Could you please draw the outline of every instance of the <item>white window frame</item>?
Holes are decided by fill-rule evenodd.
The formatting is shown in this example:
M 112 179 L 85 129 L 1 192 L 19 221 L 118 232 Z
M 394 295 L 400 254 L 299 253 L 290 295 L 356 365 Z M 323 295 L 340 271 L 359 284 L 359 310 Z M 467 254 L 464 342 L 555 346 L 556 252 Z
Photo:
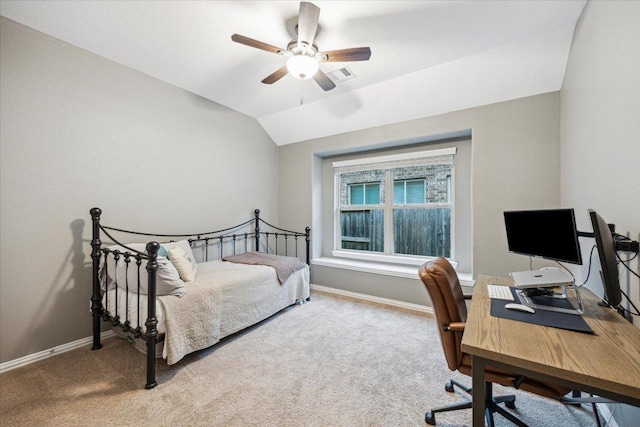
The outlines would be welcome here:
M 455 208 L 453 191 L 454 187 L 454 156 L 456 152 L 456 147 L 417 152 L 365 158 L 334 162 L 334 242 L 332 254 L 334 257 L 347 258 L 358 260 L 392 263 L 406 265 L 422 265 L 425 261 L 435 258 L 427 256 L 396 254 L 393 245 L 393 211 L 394 207 L 411 208 L 424 208 L 449 207 L 451 211 L 450 261 L 455 262 L 454 244 L 455 240 Z M 371 169 L 386 169 L 385 187 L 385 203 L 381 205 L 353 205 L 354 209 L 358 210 L 365 206 L 369 208 L 385 208 L 385 217 L 392 220 L 385 220 L 384 237 L 384 244 L 385 252 L 371 252 L 356 250 L 341 249 L 340 216 L 341 211 L 340 196 L 340 174 L 345 172 L 370 170 Z M 451 170 L 450 187 L 448 193 L 448 203 L 402 204 L 398 205 L 394 204 L 393 191 L 393 182 L 391 175 L 391 169 L 401 167 L 444 163 L 451 163 Z

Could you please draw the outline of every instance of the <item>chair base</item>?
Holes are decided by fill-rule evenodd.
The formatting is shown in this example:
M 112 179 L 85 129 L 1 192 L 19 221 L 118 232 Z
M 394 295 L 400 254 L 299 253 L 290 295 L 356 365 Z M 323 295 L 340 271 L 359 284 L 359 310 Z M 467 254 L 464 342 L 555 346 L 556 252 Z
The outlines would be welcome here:
M 596 420 L 597 427 L 601 427 L 602 426 L 597 408 L 595 403 L 616 403 L 609 399 L 598 397 L 594 397 L 592 393 L 588 398 L 581 397 L 581 392 L 574 390 L 572 393 L 572 397 L 564 397 L 560 399 L 560 402 L 570 405 L 576 406 L 580 406 L 585 403 L 591 405 L 594 416 Z
M 485 385 L 487 399 L 485 403 L 485 414 L 487 421 L 487 425 L 490 427 L 494 426 L 493 414 L 497 412 L 515 424 L 521 427 L 529 427 L 503 408 L 498 405 L 504 403 L 507 408 L 511 409 L 515 409 L 515 395 L 510 395 L 494 397 L 492 389 L 492 383 L 487 382 Z M 472 401 L 466 401 L 458 403 L 452 404 L 433 409 L 425 414 L 425 422 L 430 425 L 436 425 L 435 416 L 436 413 L 452 411 L 462 409 L 470 409 L 472 406 Z M 465 386 L 451 379 L 445 386 L 445 390 L 449 392 L 454 392 L 454 386 L 456 386 L 468 394 L 472 395 L 472 389 Z

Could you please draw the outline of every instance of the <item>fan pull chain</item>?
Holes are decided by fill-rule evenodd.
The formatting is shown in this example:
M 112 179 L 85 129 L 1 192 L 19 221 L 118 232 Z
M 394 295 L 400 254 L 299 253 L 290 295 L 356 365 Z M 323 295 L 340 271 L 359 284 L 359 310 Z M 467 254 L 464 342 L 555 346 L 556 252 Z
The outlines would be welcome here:
M 304 102 L 303 99 L 303 81 L 301 81 L 300 84 L 300 105 L 302 106 Z

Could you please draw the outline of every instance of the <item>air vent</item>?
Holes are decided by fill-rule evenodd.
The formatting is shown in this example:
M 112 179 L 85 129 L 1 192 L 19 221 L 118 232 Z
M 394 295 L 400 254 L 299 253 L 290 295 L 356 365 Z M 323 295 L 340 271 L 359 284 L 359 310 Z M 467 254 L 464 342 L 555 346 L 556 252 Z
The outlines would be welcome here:
M 327 73 L 327 75 L 335 84 L 357 77 L 349 68 L 345 67 Z

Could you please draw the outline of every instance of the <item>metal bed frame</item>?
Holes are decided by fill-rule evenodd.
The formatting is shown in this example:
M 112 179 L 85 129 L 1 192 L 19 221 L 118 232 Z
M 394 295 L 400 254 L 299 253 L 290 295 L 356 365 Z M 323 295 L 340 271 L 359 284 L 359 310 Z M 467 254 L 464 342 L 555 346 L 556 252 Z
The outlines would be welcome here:
M 209 261 L 212 247 L 218 249 L 218 255 L 215 259 L 222 259 L 225 247 L 233 254 L 246 252 L 250 249 L 269 253 L 270 247 L 274 254 L 287 256 L 291 245 L 294 257 L 298 257 L 298 246 L 304 236 L 304 260 L 308 266 L 310 259 L 310 227 L 306 227 L 304 232 L 291 231 L 274 226 L 260 218 L 260 209 L 254 210 L 254 218 L 232 227 L 208 232 L 180 235 L 147 233 L 125 230 L 100 224 L 102 212 L 101 208 L 92 208 L 90 212 L 92 221 L 91 257 L 93 261 L 93 291 L 91 301 L 91 309 L 93 325 L 93 351 L 102 348 L 100 333 L 102 321 L 108 321 L 115 327 L 120 327 L 123 332 L 146 341 L 147 365 L 147 381 L 144 389 L 150 389 L 157 386 L 156 375 L 156 344 L 163 341 L 164 337 L 158 335 L 156 311 L 156 290 L 158 265 L 157 260 L 160 242 L 155 240 L 146 243 L 146 253 L 139 252 L 120 242 L 112 236 L 112 232 L 149 237 L 171 239 L 178 238 L 187 240 L 192 248 L 204 251 L 204 260 Z M 126 283 L 126 304 L 128 309 L 129 292 L 137 295 L 138 307 L 140 299 L 146 296 L 140 293 L 140 278 L 144 268 L 148 277 L 148 313 L 141 313 L 137 309 L 137 325 L 140 325 L 140 316 L 146 315 L 144 334 L 140 326 L 133 328 L 127 312 L 127 318 L 123 320 L 118 315 L 118 300 L 116 295 L 114 314 L 109 311 L 108 302 L 106 308 L 102 303 L 102 290 L 100 276 L 101 259 L 104 258 L 105 266 L 108 256 L 113 256 L 115 263 L 124 262 L 127 270 L 131 267 L 137 269 L 137 284 Z M 101 231 L 112 242 L 127 249 L 126 252 L 105 248 L 101 239 Z M 264 231 L 260 228 L 261 224 L 267 227 Z M 143 259 L 147 264 L 142 267 Z

